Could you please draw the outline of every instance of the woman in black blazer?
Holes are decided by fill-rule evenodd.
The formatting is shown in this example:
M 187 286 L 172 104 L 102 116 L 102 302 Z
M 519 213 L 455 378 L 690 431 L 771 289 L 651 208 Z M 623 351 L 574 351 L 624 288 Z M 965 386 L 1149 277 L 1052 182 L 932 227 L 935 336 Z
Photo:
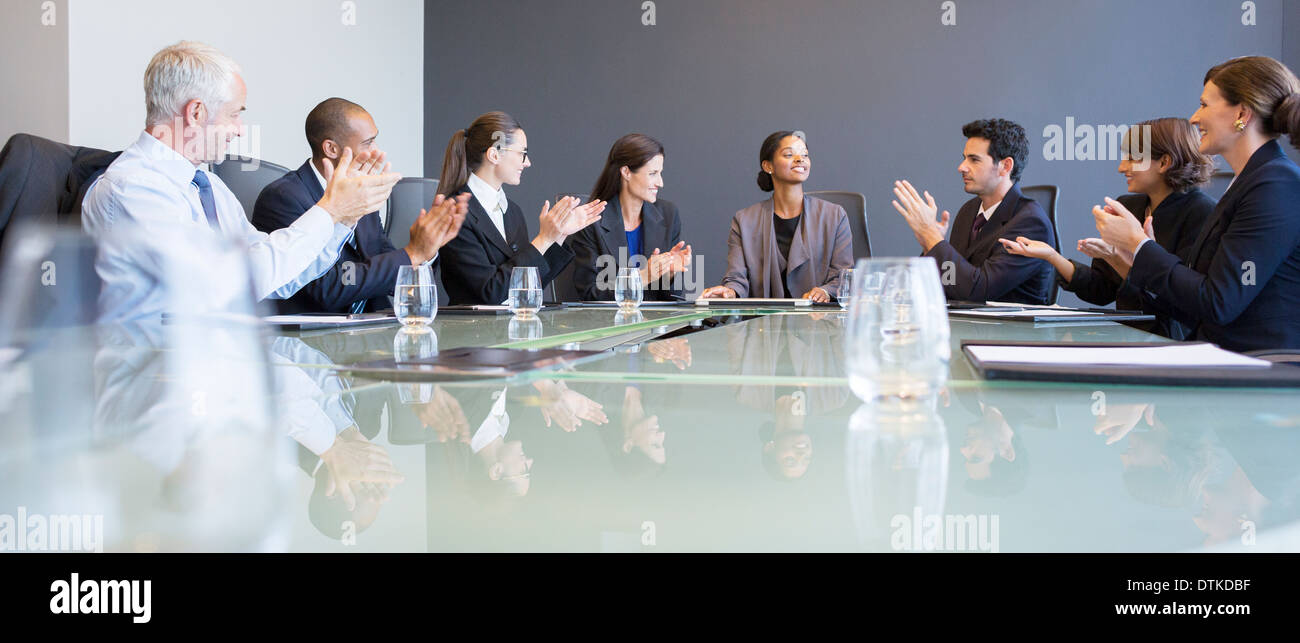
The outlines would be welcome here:
M 1118 198 L 1119 203 L 1139 217 L 1161 247 L 1181 258 L 1187 254 L 1216 203 L 1197 187 L 1208 182 L 1212 169 L 1212 160 L 1200 152 L 1197 130 L 1187 120 L 1179 118 L 1162 118 L 1138 123 L 1124 139 L 1129 153 L 1117 170 L 1127 178 L 1127 194 Z M 1100 306 L 1114 304 L 1120 310 L 1143 310 L 1142 296 L 1126 279 L 1129 268 L 1101 239 L 1082 239 L 1077 249 L 1093 259 L 1090 266 L 1066 259 L 1049 244 L 1020 237 L 1015 241 L 1001 240 L 1008 252 L 1047 260 L 1056 269 L 1057 281 L 1064 290 L 1075 293 L 1081 300 Z M 1188 336 L 1190 329 L 1169 318 L 1161 317 L 1153 330 L 1173 339 L 1182 340 Z
M 596 200 L 580 206 L 575 198 L 560 199 L 553 207 L 546 201 L 540 213 L 538 234 L 530 239 L 525 219 L 518 204 L 506 198 L 502 185 L 518 185 L 524 168 L 529 167 L 526 134 L 517 121 L 504 112 L 489 112 L 477 118 L 469 128 L 457 131 L 450 140 L 445 155 L 438 192 L 448 196 L 468 192 L 472 194 L 466 219 L 456 237 L 443 246 L 440 252 L 443 285 L 452 304 L 501 304 L 507 299 L 511 274 L 516 266 L 536 266 L 543 287 L 565 268 L 574 255 L 562 245 L 567 237 L 598 221 L 605 204 Z
M 1143 296 L 1144 303 L 1195 327 L 1195 337 L 1237 351 L 1300 348 L 1300 207 L 1300 167 L 1287 158 L 1276 138 L 1289 133 L 1293 144 L 1300 145 L 1300 81 L 1286 66 L 1271 58 L 1255 56 L 1232 59 L 1207 71 L 1199 108 L 1189 121 L 1201 131 L 1200 152 L 1222 155 L 1237 175 L 1184 259 L 1150 241 L 1127 207 L 1112 199 L 1092 210 L 1101 238 L 1125 258 L 1132 258 L 1129 281 Z
M 591 199 L 609 203 L 598 224 L 583 229 L 571 237 L 569 244 L 575 257 L 574 284 L 583 301 L 611 301 L 614 297 L 614 286 L 619 268 L 639 268 L 645 289 L 644 298 L 649 301 L 683 300 L 682 279 L 678 276 L 687 270 L 691 261 L 691 247 L 681 240 L 681 222 L 674 204 L 656 197 L 663 184 L 664 147 L 657 140 L 641 134 L 627 134 L 614 143 L 601 174 L 591 193 Z

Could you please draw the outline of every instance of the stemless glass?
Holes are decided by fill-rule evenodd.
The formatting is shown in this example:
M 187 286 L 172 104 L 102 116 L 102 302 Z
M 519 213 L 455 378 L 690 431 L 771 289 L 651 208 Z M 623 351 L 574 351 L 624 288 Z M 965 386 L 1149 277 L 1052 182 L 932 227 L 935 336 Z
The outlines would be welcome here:
M 866 402 L 922 400 L 935 395 L 947 379 L 951 347 L 946 303 L 936 264 L 931 257 L 863 259 L 857 263 L 846 339 L 846 353 L 850 385 L 855 394 Z
M 431 268 L 427 265 L 404 265 L 399 268 L 394 294 L 394 306 L 396 317 L 407 328 L 427 330 L 437 313 L 437 291 Z
M 621 310 L 628 312 L 638 309 L 643 300 L 644 294 L 644 288 L 639 270 L 632 268 L 621 268 L 616 279 L 614 297 Z
M 538 271 L 536 267 L 514 267 L 511 276 L 508 304 L 510 311 L 521 319 L 531 319 L 542 307 L 542 290 Z
M 855 272 L 854 269 L 843 269 L 840 273 L 839 290 L 837 297 L 838 302 L 842 309 L 847 309 L 852 298 L 852 291 Z
M 541 320 L 534 317 L 530 318 L 514 317 L 509 321 L 507 331 L 509 341 L 529 341 L 541 339 L 544 335 L 544 328 Z
M 415 361 L 432 357 L 438 354 L 438 335 L 426 326 L 403 326 L 395 335 L 393 346 L 394 359 L 399 363 Z M 404 404 L 417 404 L 428 403 L 432 399 L 434 384 L 430 382 L 399 382 L 394 385 L 398 391 L 400 401 Z

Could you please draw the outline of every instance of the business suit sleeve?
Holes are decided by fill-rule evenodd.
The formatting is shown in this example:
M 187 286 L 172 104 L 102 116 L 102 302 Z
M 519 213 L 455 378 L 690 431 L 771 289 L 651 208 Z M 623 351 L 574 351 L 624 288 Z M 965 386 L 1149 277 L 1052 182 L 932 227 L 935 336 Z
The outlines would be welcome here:
M 838 297 L 841 270 L 854 267 L 853 259 L 852 236 L 847 215 L 843 208 L 837 205 L 834 209 L 838 212 L 836 227 L 830 255 L 828 278 L 825 284 L 821 286 L 830 297 Z
M 480 236 L 480 232 L 467 222 L 456 236 L 443 247 L 440 253 L 443 279 L 450 293 L 455 293 L 451 304 L 492 305 L 500 304 L 507 299 L 511 274 L 515 267 L 528 266 L 537 268 L 541 281 L 545 284 L 551 268 L 547 258 L 529 243 L 521 244 L 519 251 L 499 265 L 492 262 L 485 247 L 488 241 Z M 573 254 L 555 244 L 548 251 L 548 256 L 558 248 L 571 259 Z
M 608 259 L 601 259 L 596 230 L 597 226 L 593 225 L 579 231 L 570 238 L 569 244 L 574 256 L 574 267 L 573 278 L 575 287 L 582 301 L 593 301 L 612 300 L 612 291 L 598 289 L 596 281 L 601 270 L 607 266 Z
M 337 261 L 318 277 L 302 287 L 298 292 L 303 294 L 318 312 L 348 313 L 353 303 L 392 293 L 399 266 L 411 264 L 411 259 L 404 250 L 393 249 L 363 261 L 354 256 Z M 262 191 L 255 204 L 253 223 L 260 231 L 269 232 L 288 226 L 310 205 L 303 202 L 311 198 L 304 192 L 296 195 L 288 184 L 273 184 Z M 345 248 L 342 252 L 351 253 L 351 248 Z
M 948 299 L 976 301 L 986 301 L 1002 297 L 1033 277 L 1041 268 L 1041 259 L 1011 254 L 998 242 L 991 255 L 978 267 L 970 263 L 947 241 L 940 241 L 926 255 L 934 258 L 939 265 L 941 276 L 944 272 L 944 262 L 953 262 L 955 283 L 943 285 Z M 1000 238 L 1014 239 L 1020 236 L 1045 241 L 1051 239 L 1050 225 L 1040 206 L 1033 202 L 1023 202 L 1013 219 L 1000 231 Z
M 740 219 L 741 213 L 738 212 L 733 218 L 728 241 L 728 265 L 727 270 L 720 285 L 731 287 L 739 298 L 749 297 L 749 288 L 748 269 L 746 265 Z
M 1300 187 L 1292 183 L 1266 180 L 1241 197 L 1231 221 L 1222 235 L 1207 272 L 1202 274 L 1184 264 L 1178 257 L 1153 242 L 1143 243 L 1135 257 L 1129 279 L 1134 285 L 1155 295 L 1155 299 L 1193 319 L 1222 326 L 1233 322 L 1251 303 L 1294 249 L 1300 237 L 1300 217 L 1294 216 L 1294 203 L 1300 203 Z
M 1103 260 L 1095 259 L 1089 266 L 1073 260 L 1074 269 L 1072 279 L 1067 282 L 1062 278 L 1057 281 L 1064 290 L 1074 293 L 1083 301 L 1099 306 L 1105 306 L 1114 302 L 1122 280 L 1118 276 Z

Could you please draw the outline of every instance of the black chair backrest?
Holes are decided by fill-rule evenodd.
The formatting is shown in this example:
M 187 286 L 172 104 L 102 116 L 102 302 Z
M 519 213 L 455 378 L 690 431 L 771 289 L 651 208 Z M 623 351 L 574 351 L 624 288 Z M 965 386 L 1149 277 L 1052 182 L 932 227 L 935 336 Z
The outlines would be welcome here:
M 243 208 L 246 216 L 251 220 L 257 198 L 266 186 L 290 172 L 289 168 L 263 160 L 232 157 L 212 165 L 212 172 L 217 175 L 235 195 Z
M 806 194 L 839 205 L 844 208 L 848 216 L 853 238 L 854 259 L 872 257 L 867 221 L 865 213 L 865 197 L 861 193 L 844 191 L 813 191 Z
M 551 282 L 544 290 L 547 301 L 556 302 L 573 302 L 581 300 L 581 296 L 575 287 L 573 275 L 575 270 L 574 262 L 570 262 Z M 551 201 L 552 205 L 567 196 L 577 197 L 583 204 L 589 200 L 589 193 L 563 192 L 553 195 Z M 572 249 L 566 239 L 566 247 Z
M 429 208 L 437 193 L 439 180 L 422 177 L 408 177 L 400 179 L 391 192 L 387 205 L 387 218 L 385 222 L 385 228 L 391 243 L 397 248 L 404 248 L 410 241 L 410 228 L 419 216 L 420 210 Z M 434 275 L 437 286 L 439 306 L 447 306 L 450 300 L 441 280 L 441 261 Z
M 1051 224 L 1054 238 L 1054 247 L 1059 254 L 1061 248 L 1061 242 L 1059 228 L 1057 222 L 1056 212 L 1059 195 L 1059 187 L 1054 185 L 1036 185 L 1021 187 L 1021 193 L 1039 203 L 1045 211 Z M 1047 304 L 1054 305 L 1058 299 L 1059 289 L 1055 282 L 1051 289 Z
M 91 180 L 97 177 L 120 153 L 69 145 L 32 135 L 19 133 L 11 136 L 0 153 L 0 245 L 4 241 L 6 230 L 23 223 L 80 226 L 80 200 Z
M 388 216 L 385 225 L 389 238 L 395 248 L 404 248 L 409 241 L 410 228 L 418 217 L 421 209 L 426 209 L 432 204 L 437 193 L 439 180 L 421 177 L 409 177 L 400 179 L 391 192 L 387 207 Z

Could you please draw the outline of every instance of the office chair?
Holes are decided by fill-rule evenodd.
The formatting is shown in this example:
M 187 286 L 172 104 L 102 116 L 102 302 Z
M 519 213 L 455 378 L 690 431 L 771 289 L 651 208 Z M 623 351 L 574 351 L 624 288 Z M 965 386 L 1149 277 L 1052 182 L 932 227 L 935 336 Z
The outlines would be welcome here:
M 1033 199 L 1043 207 L 1050 221 L 1054 237 L 1054 248 L 1059 253 L 1061 249 L 1060 234 L 1057 222 L 1056 211 L 1059 195 L 1059 187 L 1054 185 L 1036 185 L 1021 187 L 1021 194 Z M 1047 303 L 1049 305 L 1054 305 L 1057 301 L 1059 293 L 1059 287 L 1053 278 L 1053 285 Z
M 244 159 L 236 157 L 230 157 L 220 163 L 216 163 L 211 166 L 211 171 L 218 176 L 235 195 L 243 208 L 246 216 L 251 220 L 256 201 L 260 193 L 267 185 L 289 173 L 290 169 L 271 162 L 254 159 Z
M 865 211 L 865 197 L 860 193 L 844 191 L 813 191 L 805 194 L 837 204 L 844 208 L 848 216 L 853 238 L 854 259 L 870 258 L 872 254 Z

